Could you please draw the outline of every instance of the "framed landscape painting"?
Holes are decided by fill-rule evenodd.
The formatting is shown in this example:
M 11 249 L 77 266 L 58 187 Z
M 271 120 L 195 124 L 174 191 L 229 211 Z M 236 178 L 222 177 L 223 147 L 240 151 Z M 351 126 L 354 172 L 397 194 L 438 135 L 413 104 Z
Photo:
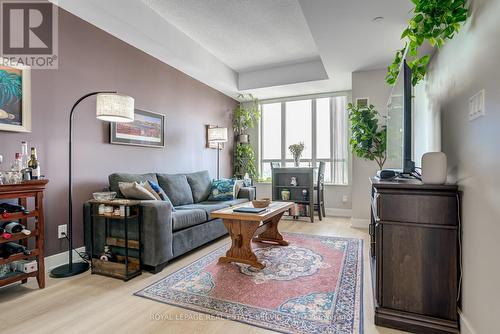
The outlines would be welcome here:
M 151 147 L 165 147 L 165 115 L 148 111 L 138 109 L 134 109 L 134 122 L 128 123 L 111 123 L 110 128 L 110 143 L 113 144 L 129 145 Z
M 31 88 L 30 71 L 29 67 L 13 66 L 8 66 L 0 65 L 0 131 L 27 132 L 31 132 L 31 97 L 30 93 Z

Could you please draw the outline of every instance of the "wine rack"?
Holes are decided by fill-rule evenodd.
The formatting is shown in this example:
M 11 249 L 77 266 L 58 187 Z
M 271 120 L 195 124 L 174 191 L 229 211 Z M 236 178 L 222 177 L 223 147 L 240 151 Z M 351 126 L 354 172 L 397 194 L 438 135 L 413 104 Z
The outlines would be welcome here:
M 24 246 L 29 247 L 28 239 L 34 239 L 34 247 L 30 248 L 31 252 L 28 256 L 22 253 L 12 254 L 7 259 L 0 258 L 0 265 L 7 264 L 15 261 L 27 259 L 35 259 L 37 262 L 37 271 L 29 273 L 20 272 L 0 278 L 0 286 L 4 286 L 19 281 L 26 283 L 29 277 L 36 277 L 39 288 L 45 288 L 44 247 L 44 220 L 43 201 L 44 189 L 49 180 L 31 180 L 19 184 L 5 185 L 0 185 L 0 202 L 11 200 L 17 200 L 18 204 L 29 210 L 29 213 L 11 213 L 4 217 L 0 215 L 0 222 L 11 221 L 17 221 L 26 226 L 31 232 L 30 236 L 22 233 L 14 233 L 11 238 L 7 239 L 0 236 L 0 244 L 11 242 L 17 242 Z M 28 203 L 30 198 L 33 198 L 34 208 L 30 210 Z

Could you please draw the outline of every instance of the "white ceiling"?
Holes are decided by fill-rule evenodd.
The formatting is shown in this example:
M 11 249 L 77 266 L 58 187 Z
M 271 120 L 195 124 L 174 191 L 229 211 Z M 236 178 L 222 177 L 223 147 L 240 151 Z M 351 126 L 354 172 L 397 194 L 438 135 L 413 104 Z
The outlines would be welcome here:
M 234 98 L 239 92 L 249 92 L 262 99 L 351 89 L 351 74 L 355 71 L 385 68 L 390 62 L 396 49 L 402 47 L 399 37 L 408 19 L 411 2 L 398 0 L 132 0 L 49 0 L 113 35 L 214 88 Z M 384 21 L 372 22 L 376 16 L 384 16 Z
M 315 59 L 319 58 L 319 54 L 298 2 L 294 0 L 251 1 L 238 0 L 141 0 L 165 19 L 198 43 L 234 70 L 238 72 L 251 70 L 272 65 Z

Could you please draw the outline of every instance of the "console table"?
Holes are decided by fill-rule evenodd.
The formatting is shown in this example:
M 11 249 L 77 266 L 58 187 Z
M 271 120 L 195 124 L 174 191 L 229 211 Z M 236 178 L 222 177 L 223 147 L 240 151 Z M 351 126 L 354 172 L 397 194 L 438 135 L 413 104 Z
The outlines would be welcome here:
M 11 255 L 6 259 L 0 258 L 0 264 L 6 264 L 15 261 L 29 259 L 37 259 L 38 270 L 30 273 L 15 273 L 7 277 L 0 279 L 0 286 L 7 285 L 19 281 L 26 284 L 28 277 L 36 277 L 38 282 L 39 288 L 45 288 L 44 249 L 44 222 L 43 199 L 44 189 L 49 180 L 33 180 L 31 181 L 25 181 L 19 184 L 5 185 L 0 185 L 0 202 L 7 200 L 17 199 L 18 203 L 30 211 L 28 212 L 10 213 L 0 217 L 0 222 L 13 221 L 18 221 L 31 230 L 31 235 L 26 235 L 19 233 L 14 233 L 10 239 L 5 239 L 0 237 L 0 243 L 11 242 L 17 242 L 31 249 L 31 254 L 27 255 L 20 253 Z M 31 210 L 27 207 L 29 198 L 34 198 L 34 208 Z M 34 243 L 27 242 L 34 239 Z
M 375 324 L 416 333 L 458 333 L 457 299 L 459 288 L 459 262 L 458 239 L 460 235 L 459 216 L 459 195 L 457 185 L 426 185 L 416 180 L 406 180 L 390 182 L 371 179 L 372 186 L 370 235 L 371 239 L 370 253 L 375 306 Z

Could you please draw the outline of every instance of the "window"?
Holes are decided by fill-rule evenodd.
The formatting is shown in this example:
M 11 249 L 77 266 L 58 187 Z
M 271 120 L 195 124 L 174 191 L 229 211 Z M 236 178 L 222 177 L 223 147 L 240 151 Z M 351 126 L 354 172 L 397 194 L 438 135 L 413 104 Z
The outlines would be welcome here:
M 293 166 L 293 159 L 288 149 L 288 145 L 303 142 L 305 147 L 301 161 L 301 166 L 318 166 L 321 161 L 326 162 L 325 175 L 325 182 L 336 184 L 347 184 L 348 176 L 347 125 L 347 96 L 343 95 L 284 101 L 262 102 L 261 107 L 262 115 L 260 125 L 260 147 L 259 164 L 261 179 L 270 180 L 271 176 L 271 163 L 275 162 L 288 167 Z

